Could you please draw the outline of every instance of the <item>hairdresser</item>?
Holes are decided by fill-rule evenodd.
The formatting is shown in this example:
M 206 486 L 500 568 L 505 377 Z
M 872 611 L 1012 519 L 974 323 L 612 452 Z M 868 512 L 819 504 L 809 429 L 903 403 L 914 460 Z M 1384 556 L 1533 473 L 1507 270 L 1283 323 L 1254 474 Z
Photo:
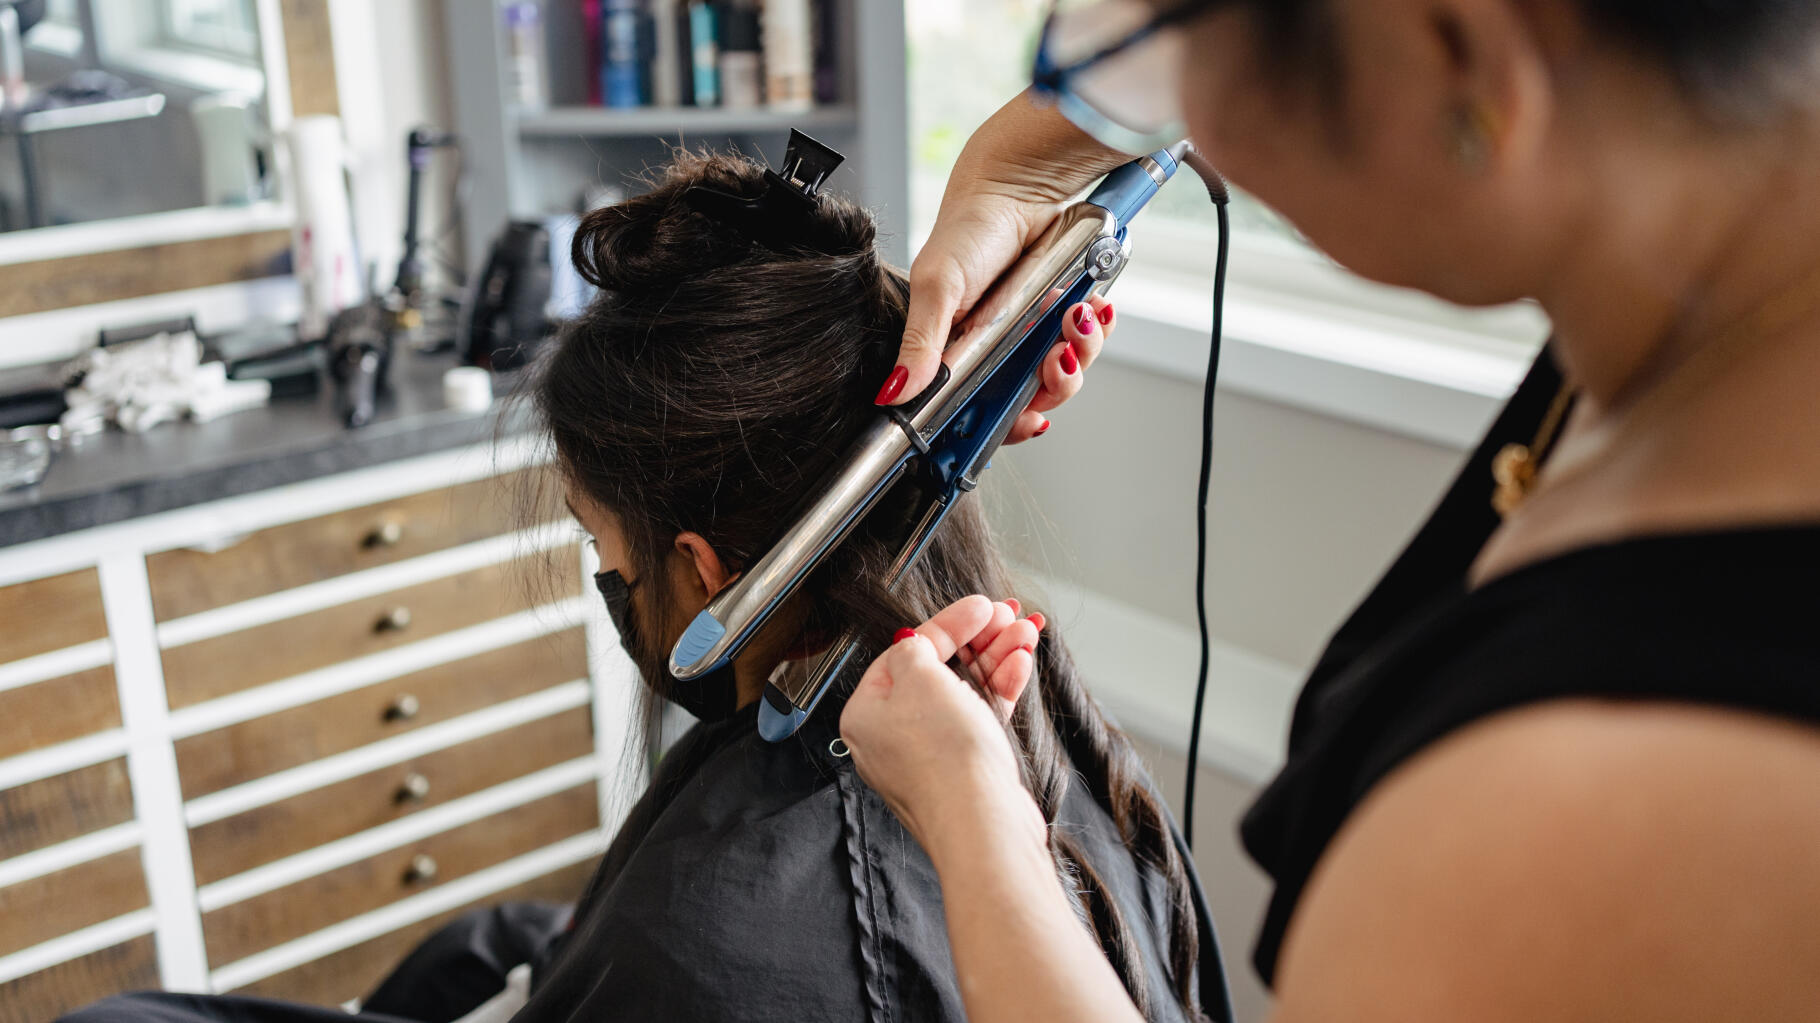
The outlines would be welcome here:
M 896 390 L 913 395 L 930 377 L 948 328 L 1069 196 L 1122 158 L 1106 147 L 1174 120 L 1233 182 L 1274 206 L 1333 258 L 1365 276 L 1471 305 L 1535 298 L 1552 318 L 1556 336 L 1410 546 L 1332 640 L 1300 697 L 1285 767 L 1242 822 L 1244 844 L 1276 882 L 1255 956 L 1283 1021 L 1799 1020 L 1820 1009 L 1820 601 L 1820 46 L 1820 3 L 1801 0 L 1235 0 L 1231 3 L 1069 5 L 1048 39 L 1057 66 L 1046 97 L 1015 99 L 976 133 L 956 166 L 933 234 L 912 268 L 911 318 Z M 892 803 L 940 868 L 956 962 L 974 1020 L 1132 1018 L 1046 869 L 1039 826 L 993 714 L 942 666 L 972 623 L 932 623 L 882 656 L 845 710 L 841 726 L 861 772 Z M 1028 437 L 1077 385 L 1105 333 L 1094 330 L 1065 380 L 1019 428 Z

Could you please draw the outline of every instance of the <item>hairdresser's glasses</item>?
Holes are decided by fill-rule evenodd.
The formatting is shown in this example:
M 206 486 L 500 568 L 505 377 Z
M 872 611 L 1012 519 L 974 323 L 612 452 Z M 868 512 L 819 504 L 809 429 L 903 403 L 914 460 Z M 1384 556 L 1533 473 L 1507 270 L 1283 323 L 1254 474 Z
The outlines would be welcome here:
M 1046 22 L 1037 49 L 1032 85 L 1037 93 L 1050 99 L 1070 121 L 1106 146 L 1137 156 L 1167 147 L 1187 136 L 1177 98 L 1185 52 L 1182 24 L 1213 5 L 1202 0 L 1057 0 Z

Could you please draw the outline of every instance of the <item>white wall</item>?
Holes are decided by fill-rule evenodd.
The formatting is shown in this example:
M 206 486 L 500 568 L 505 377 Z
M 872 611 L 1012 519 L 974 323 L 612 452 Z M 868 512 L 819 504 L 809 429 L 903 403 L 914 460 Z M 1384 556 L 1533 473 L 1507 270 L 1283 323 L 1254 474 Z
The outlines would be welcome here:
M 1215 451 L 1210 512 L 1209 603 L 1212 632 L 1232 644 L 1298 668 L 1309 666 L 1331 630 L 1400 549 L 1457 468 L 1465 453 L 1221 389 L 1216 398 Z M 1014 478 L 982 489 L 993 503 L 1000 535 L 1017 561 L 1186 626 L 1193 627 L 1196 475 L 1201 434 L 1201 384 L 1101 359 L 1080 395 L 1053 416 L 1054 427 L 1039 439 L 1000 452 L 994 469 Z M 1146 329 L 1132 320 L 1125 332 Z

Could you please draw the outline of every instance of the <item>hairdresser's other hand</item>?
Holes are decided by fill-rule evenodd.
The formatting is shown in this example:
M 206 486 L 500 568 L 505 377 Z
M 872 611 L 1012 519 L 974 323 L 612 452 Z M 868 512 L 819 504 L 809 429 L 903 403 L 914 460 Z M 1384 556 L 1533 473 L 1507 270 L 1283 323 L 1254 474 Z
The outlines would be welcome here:
M 906 330 L 898 364 L 879 393 L 879 404 L 899 404 L 921 392 L 932 381 L 953 325 L 969 311 L 985 290 L 1052 221 L 1065 200 L 1126 159 L 1083 134 L 1050 106 L 1032 101 L 1027 94 L 1015 98 L 986 121 L 969 140 L 952 170 L 932 233 L 912 264 Z M 1021 419 L 1009 438 L 1016 441 L 1033 434 L 1044 420 L 1038 411 Z M 1046 388 L 1062 368 L 1061 344 L 1045 369 Z M 1091 360 L 1084 349 L 1076 348 L 1074 375 Z
M 841 714 L 840 728 L 858 770 L 932 857 L 950 842 L 977 840 L 978 829 L 1010 827 L 1042 833 L 1042 817 L 1021 782 L 1019 766 L 1002 724 L 1031 675 L 1040 620 L 1019 619 L 1014 606 L 973 595 L 955 603 L 897 641 L 869 667 Z M 990 706 L 946 665 L 960 651 L 993 696 Z

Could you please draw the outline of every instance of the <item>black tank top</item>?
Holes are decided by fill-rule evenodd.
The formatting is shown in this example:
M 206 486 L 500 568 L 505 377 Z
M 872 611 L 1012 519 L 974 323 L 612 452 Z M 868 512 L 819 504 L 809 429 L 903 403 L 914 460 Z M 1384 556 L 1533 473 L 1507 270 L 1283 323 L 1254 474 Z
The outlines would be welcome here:
M 1820 523 L 1641 537 L 1588 547 L 1529 565 L 1468 592 L 1468 568 L 1498 523 L 1490 503 L 1492 457 L 1505 443 L 1529 441 L 1561 384 L 1561 376 L 1546 350 L 1426 524 L 1372 592 L 1334 636 L 1297 700 L 1285 767 L 1249 811 L 1240 828 L 1246 848 L 1277 882 L 1254 957 L 1261 976 L 1272 983 L 1284 932 L 1310 875 L 1332 838 L 1373 786 L 1401 763 L 1450 733 L 1500 712 L 1556 699 L 1666 700 L 1750 710 L 1820 725 Z

